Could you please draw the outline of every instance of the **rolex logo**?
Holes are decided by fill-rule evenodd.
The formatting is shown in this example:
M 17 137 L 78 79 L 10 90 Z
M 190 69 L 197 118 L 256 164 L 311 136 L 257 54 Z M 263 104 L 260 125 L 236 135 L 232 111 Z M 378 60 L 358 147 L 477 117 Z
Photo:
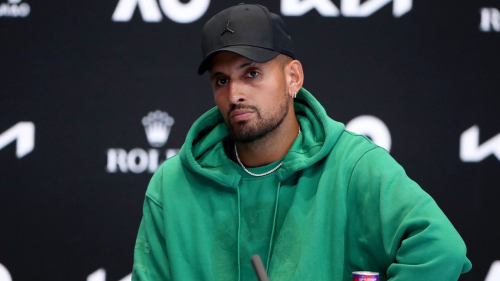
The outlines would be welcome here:
M 150 112 L 147 116 L 143 117 L 142 122 L 144 126 L 148 141 L 151 146 L 156 147 L 162 147 L 167 142 L 170 132 L 171 128 L 174 123 L 174 118 L 170 116 L 167 112 L 163 112 L 158 110 L 154 112 Z
M 162 162 L 179 153 L 180 149 L 176 148 L 172 148 L 158 149 L 165 145 L 169 137 L 171 129 L 174 123 L 174 118 L 170 116 L 167 112 L 156 110 L 143 117 L 142 120 L 148 141 L 151 146 L 156 148 L 145 148 L 136 147 L 130 150 L 122 148 L 111 148 L 107 149 L 107 162 L 106 169 L 108 173 L 126 173 L 131 172 L 137 174 L 145 172 L 154 173 L 158 168 Z

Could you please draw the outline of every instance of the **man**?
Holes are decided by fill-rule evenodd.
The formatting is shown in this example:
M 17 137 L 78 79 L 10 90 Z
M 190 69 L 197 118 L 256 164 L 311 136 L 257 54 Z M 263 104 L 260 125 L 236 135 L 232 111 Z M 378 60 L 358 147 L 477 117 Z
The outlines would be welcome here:
M 259 5 L 242 4 L 222 11 L 207 22 L 203 30 L 202 45 L 203 60 L 199 69 L 199 75 L 208 70 L 217 107 L 210 110 L 193 124 L 179 155 L 168 159 L 154 175 L 146 193 L 142 220 L 135 249 L 133 280 L 256 280 L 250 261 L 252 254 L 260 255 L 270 280 L 352 280 L 351 272 L 363 270 L 379 272 L 381 280 L 455 280 L 471 268 L 462 239 L 429 195 L 407 176 L 402 168 L 387 152 L 364 137 L 344 130 L 344 125 L 329 118 L 324 109 L 312 95 L 302 87 L 304 75 L 301 63 L 294 59 L 292 41 L 281 18 Z

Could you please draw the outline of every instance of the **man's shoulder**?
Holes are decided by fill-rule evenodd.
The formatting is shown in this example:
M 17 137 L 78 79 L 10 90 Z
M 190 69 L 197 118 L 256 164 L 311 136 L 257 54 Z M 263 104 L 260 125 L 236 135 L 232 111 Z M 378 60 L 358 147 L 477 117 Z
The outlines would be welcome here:
M 146 196 L 154 199 L 158 201 L 164 196 L 161 195 L 165 192 L 165 188 L 168 188 L 168 186 L 172 186 L 169 183 L 177 182 L 179 177 L 183 175 L 185 172 L 179 156 L 178 154 L 169 158 L 163 162 L 153 175 L 150 181 L 146 192 Z
M 177 154 L 167 159 L 161 164 L 157 170 L 157 172 L 163 173 L 167 173 L 178 169 L 182 165 L 179 154 Z
M 163 184 L 173 181 L 177 181 L 177 178 L 182 177 L 180 178 L 185 178 L 186 174 L 190 172 L 190 170 L 186 168 L 184 164 L 182 163 L 180 155 L 177 154 L 167 159 L 160 165 L 156 171 L 153 176 L 152 181 L 157 177 L 156 182 Z
M 371 141 L 368 137 L 345 130 L 341 134 L 335 145 L 329 155 L 337 158 L 341 158 L 346 161 L 350 159 L 349 163 L 350 162 L 359 160 L 362 156 L 371 151 L 380 149 L 385 151 L 386 150 Z
M 366 188 L 373 188 L 377 181 L 373 179 L 398 179 L 406 184 L 414 190 L 421 188 L 408 178 L 404 169 L 385 148 L 378 146 L 365 136 L 361 135 L 345 130 L 339 139 L 336 150 L 337 155 L 341 155 L 340 161 L 344 162 L 349 168 L 351 179 L 356 178 L 362 179 L 357 181 L 362 183 L 357 187 Z

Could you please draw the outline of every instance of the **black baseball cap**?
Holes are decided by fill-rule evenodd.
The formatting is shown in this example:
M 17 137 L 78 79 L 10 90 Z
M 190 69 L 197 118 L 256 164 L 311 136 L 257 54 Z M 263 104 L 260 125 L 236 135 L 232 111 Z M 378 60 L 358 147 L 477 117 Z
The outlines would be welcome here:
M 205 25 L 202 32 L 202 53 L 203 59 L 198 69 L 198 74 L 201 75 L 210 67 L 211 60 L 218 52 L 225 51 L 233 52 L 256 62 L 266 62 L 276 57 L 281 53 L 294 58 L 293 47 L 293 43 L 285 24 L 279 15 L 269 12 L 267 8 L 261 5 L 253 4 L 240 4 L 224 10 L 220 12 L 209 20 Z

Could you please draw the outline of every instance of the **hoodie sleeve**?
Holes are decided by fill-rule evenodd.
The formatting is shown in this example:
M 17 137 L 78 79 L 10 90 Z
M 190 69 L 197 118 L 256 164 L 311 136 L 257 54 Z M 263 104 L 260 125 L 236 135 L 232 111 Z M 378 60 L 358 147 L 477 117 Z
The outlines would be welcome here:
M 457 280 L 460 274 L 467 272 L 471 269 L 471 264 L 466 255 L 466 247 L 464 242 L 453 226 L 432 198 L 418 186 L 415 182 L 408 178 L 402 167 L 383 148 L 376 148 L 364 154 L 354 168 L 350 183 L 350 189 L 357 190 L 354 195 L 361 219 L 365 225 L 364 229 L 369 229 L 368 240 L 383 245 L 377 252 L 367 253 L 372 257 L 381 257 L 385 266 L 380 268 L 387 268 L 385 274 L 390 281 L 416 280 L 433 280 L 438 279 L 442 281 Z
M 161 191 L 162 173 L 161 168 L 153 176 L 148 188 L 143 208 L 143 214 L 135 246 L 132 280 L 162 280 L 166 281 L 171 280 L 169 264 L 166 249 L 164 221 L 163 218 L 163 208 L 161 202 L 156 199 L 159 191 Z

